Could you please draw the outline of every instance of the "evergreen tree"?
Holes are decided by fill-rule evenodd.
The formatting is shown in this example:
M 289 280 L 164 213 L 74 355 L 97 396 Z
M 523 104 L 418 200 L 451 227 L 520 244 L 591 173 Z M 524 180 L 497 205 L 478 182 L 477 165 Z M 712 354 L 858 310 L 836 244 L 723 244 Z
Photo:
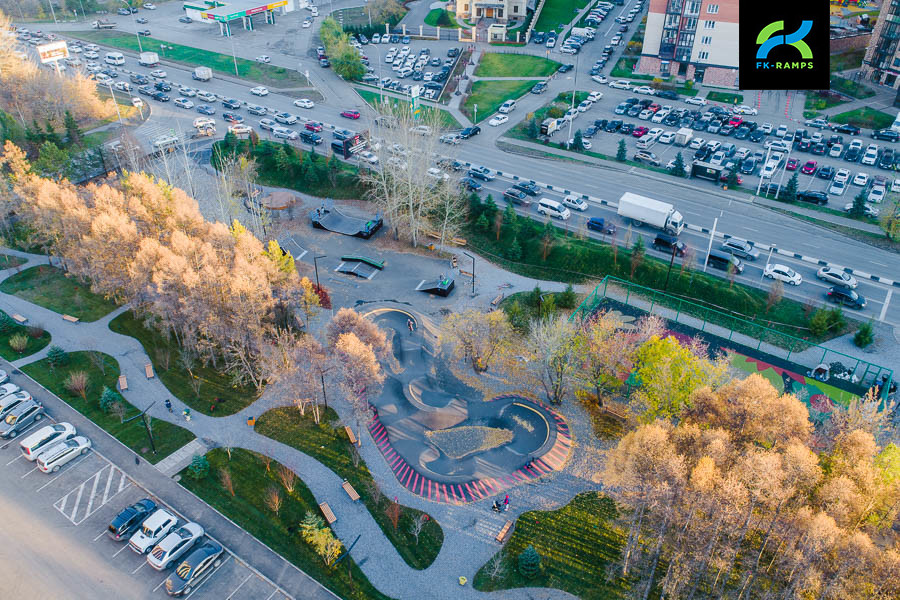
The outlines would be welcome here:
M 292 169 L 292 163 L 283 146 L 280 146 L 276 152 L 274 158 L 277 169 L 282 176 L 290 176 Z
M 670 171 L 671 174 L 678 177 L 686 177 L 686 172 L 684 159 L 682 153 L 678 152 L 675 158 L 674 164 Z
M 483 211 L 483 205 L 480 198 L 477 193 L 473 192 L 469 196 L 469 216 L 470 220 L 475 221 L 480 217 Z
M 782 190 L 781 189 L 780 199 L 785 201 L 792 202 L 796 200 L 799 187 L 799 182 L 798 173 L 794 172 L 792 176 Z
M 738 186 L 738 174 L 736 168 L 730 170 L 727 177 L 726 184 L 728 188 L 732 189 Z
M 188 468 L 190 477 L 198 480 L 204 478 L 208 475 L 210 466 L 207 458 L 202 455 L 195 455 L 192 460 Z
M 574 134 L 573 141 L 573 149 L 580 152 L 584 150 L 583 139 L 583 135 L 581 129 L 577 129 Z
M 36 120 L 33 120 L 31 125 L 26 126 L 25 133 L 25 140 L 35 146 L 38 146 L 44 142 L 44 134 Z
M 45 122 L 45 140 L 51 142 L 58 147 L 62 147 L 62 142 L 51 121 L 48 118 Z
M 568 284 L 564 292 L 563 292 L 558 295 L 557 304 L 560 308 L 566 309 L 570 309 L 574 308 L 577 300 L 577 296 L 571 284 Z
M 478 218 L 476 222 L 478 229 L 484 232 L 488 231 L 490 227 L 490 223 L 483 212 Z
M 67 364 L 69 359 L 67 352 L 57 345 L 53 345 L 48 349 L 47 358 L 48 363 L 52 369 Z
M 616 160 L 620 162 L 624 162 L 627 158 L 627 148 L 624 139 L 620 139 L 618 145 L 616 156 Z
M 850 212 L 851 215 L 860 217 L 865 215 L 866 209 L 866 192 L 862 189 L 854 198 L 852 206 Z
M 229 131 L 224 135 L 223 144 L 226 150 L 232 150 L 236 149 L 237 144 L 238 140 L 236 136 L 233 132 Z
M 64 125 L 68 139 L 68 143 L 73 145 L 82 146 L 83 138 L 83 133 L 74 117 L 69 110 L 65 111 Z
M 106 386 L 104 386 L 99 402 L 101 410 L 108 413 L 114 403 L 120 401 L 121 397 L 116 391 Z
M 515 235 L 517 231 L 517 215 L 514 207 L 512 203 L 508 203 L 503 213 L 503 225 L 505 233 L 508 234 Z
M 484 203 L 482 214 L 485 216 L 488 222 L 493 222 L 496 217 L 497 213 L 499 209 L 494 200 L 491 194 L 488 195 Z
M 506 258 L 512 261 L 517 261 L 521 258 L 522 254 L 522 249 L 517 237 L 513 237 L 513 238 L 507 246 L 506 251 Z
M 0 312 L 0 333 L 8 333 L 15 329 L 16 324 L 10 316 L 4 312 Z
M 59 147 L 53 142 L 48 140 L 41 145 L 39 152 L 39 157 L 33 164 L 34 169 L 43 176 L 54 179 L 58 179 L 67 175 L 71 166 L 70 157 L 67 151 Z
M 541 557 L 530 543 L 518 557 L 518 569 L 521 575 L 530 580 L 539 574 L 541 567 Z
M 537 139 L 540 132 L 539 125 L 535 116 L 527 121 L 526 126 L 526 134 L 529 138 L 533 139 Z
M 317 185 L 320 181 L 318 165 L 314 158 L 314 153 L 308 152 L 304 154 L 303 164 L 305 177 L 311 186 Z

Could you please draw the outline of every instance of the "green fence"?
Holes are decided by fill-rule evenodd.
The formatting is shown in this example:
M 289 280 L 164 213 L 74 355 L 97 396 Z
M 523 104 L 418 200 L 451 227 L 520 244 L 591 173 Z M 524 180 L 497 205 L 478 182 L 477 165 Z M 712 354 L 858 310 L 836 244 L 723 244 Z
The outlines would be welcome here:
M 886 393 L 893 378 L 893 371 L 888 368 L 845 354 L 730 314 L 700 305 L 695 302 L 607 275 L 582 302 L 570 318 L 582 321 L 590 316 L 604 299 L 609 298 L 648 313 L 656 314 L 671 322 L 682 324 L 702 332 L 722 338 L 805 367 L 811 371 L 821 364 L 841 363 L 848 371 L 849 383 L 867 388 L 887 377 Z

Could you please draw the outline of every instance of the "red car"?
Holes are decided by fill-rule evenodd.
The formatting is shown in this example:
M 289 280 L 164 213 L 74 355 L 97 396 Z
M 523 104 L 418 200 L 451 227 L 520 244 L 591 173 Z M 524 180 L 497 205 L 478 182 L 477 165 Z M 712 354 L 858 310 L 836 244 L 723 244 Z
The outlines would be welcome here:
M 798 167 L 800 162 L 799 159 L 793 158 L 792 158 L 787 161 L 786 168 L 786 170 L 791 171 L 795 171 Z
M 727 182 L 729 175 L 729 171 L 725 171 L 721 174 L 720 178 L 720 182 L 724 183 Z M 739 185 L 743 183 L 742 177 L 738 173 L 737 178 L 737 182 Z
M 802 168 L 801 171 L 802 173 L 811 175 L 815 173 L 817 169 L 817 161 L 813 160 L 809 160 Z
M 317 133 L 323 131 L 323 125 L 318 122 L 311 121 L 306 123 L 305 129 Z
M 654 114 L 659 111 L 661 108 L 660 104 L 655 103 L 651 103 L 647 108 L 647 109 L 652 111 Z
M 340 116 L 347 118 L 356 120 L 360 118 L 360 112 L 356 110 L 346 110 L 342 112 L 341 111 Z
M 642 126 L 635 128 L 632 133 L 632 137 L 639 138 L 643 136 L 648 133 L 649 129 L 649 128 Z
M 743 118 L 739 116 L 732 116 L 729 121 L 729 124 L 736 128 L 740 126 L 743 122 Z

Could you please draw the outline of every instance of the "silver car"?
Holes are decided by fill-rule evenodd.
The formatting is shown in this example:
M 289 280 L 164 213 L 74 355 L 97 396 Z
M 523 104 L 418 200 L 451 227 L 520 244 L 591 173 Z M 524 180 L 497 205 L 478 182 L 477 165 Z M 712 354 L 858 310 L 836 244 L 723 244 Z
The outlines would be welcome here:
M 830 284 L 852 289 L 858 288 L 858 280 L 848 273 L 836 268 L 827 266 L 820 268 L 817 272 L 817 277 L 822 280 Z
M 735 256 L 749 260 L 756 260 L 759 256 L 759 252 L 751 242 L 738 238 L 732 238 L 725 239 L 721 246 L 721 250 L 730 253 Z
M 9 438 L 15 437 L 33 423 L 41 420 L 44 415 L 44 408 L 40 403 L 32 399 L 18 404 L 11 410 L 7 414 L 0 424 L 0 437 Z
M 148 565 L 157 570 L 163 570 L 170 567 L 195 544 L 204 536 L 204 528 L 195 522 L 190 522 L 165 536 L 151 551 L 147 558 Z

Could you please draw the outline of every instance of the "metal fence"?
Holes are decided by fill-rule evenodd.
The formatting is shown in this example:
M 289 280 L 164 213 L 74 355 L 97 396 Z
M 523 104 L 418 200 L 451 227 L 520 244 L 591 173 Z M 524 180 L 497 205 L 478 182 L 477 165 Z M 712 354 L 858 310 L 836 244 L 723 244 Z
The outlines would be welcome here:
M 867 388 L 877 383 L 883 383 L 882 392 L 886 395 L 895 375 L 891 369 L 770 328 L 675 296 L 607 275 L 582 302 L 570 318 L 582 321 L 590 316 L 604 300 L 608 298 L 651 314 L 657 314 L 670 322 L 682 324 L 696 330 L 805 367 L 811 371 L 822 364 L 829 365 L 840 363 L 845 369 L 844 373 L 831 373 L 832 377 L 841 379 L 849 384 Z

